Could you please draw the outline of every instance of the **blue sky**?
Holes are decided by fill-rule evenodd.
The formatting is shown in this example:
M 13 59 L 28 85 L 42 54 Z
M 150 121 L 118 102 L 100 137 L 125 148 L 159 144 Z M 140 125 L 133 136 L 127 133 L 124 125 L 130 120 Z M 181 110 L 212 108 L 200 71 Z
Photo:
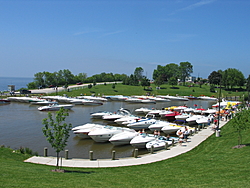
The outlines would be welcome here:
M 223 70 L 230 68 L 235 68 L 241 71 L 247 77 L 250 73 L 249 69 L 250 51 L 250 0 L 244 0 L 122 0 L 4 0 L 0 0 L 0 60 L 2 67 L 0 71 L 0 77 L 33 77 L 35 73 L 44 71 L 53 72 L 68 69 L 75 75 L 86 72 L 88 77 L 102 72 L 132 75 L 136 67 L 143 67 L 145 76 L 152 78 L 153 71 L 157 66 L 188 61 L 193 65 L 193 76 L 207 78 L 212 71 Z

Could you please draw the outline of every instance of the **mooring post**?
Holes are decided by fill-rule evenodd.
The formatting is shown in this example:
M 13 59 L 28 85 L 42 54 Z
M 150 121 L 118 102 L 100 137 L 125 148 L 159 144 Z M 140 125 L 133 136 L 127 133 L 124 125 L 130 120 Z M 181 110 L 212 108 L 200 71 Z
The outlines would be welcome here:
M 67 150 L 65 150 L 65 159 L 68 159 L 68 155 L 69 151 Z
M 169 149 L 168 148 L 168 142 L 166 142 L 165 145 L 165 150 Z
M 89 159 L 92 160 L 93 160 L 93 151 L 89 151 Z
M 48 152 L 48 148 L 46 146 L 44 149 L 44 157 L 47 157 Z
M 113 150 L 112 153 L 112 160 L 115 160 L 115 150 Z
M 135 148 L 134 153 L 134 157 L 137 158 L 138 156 L 138 150 L 139 149 Z
M 174 146 L 175 142 L 174 138 L 173 140 L 172 138 L 172 146 Z
M 150 153 L 153 154 L 154 152 L 154 146 L 152 145 L 150 149 Z

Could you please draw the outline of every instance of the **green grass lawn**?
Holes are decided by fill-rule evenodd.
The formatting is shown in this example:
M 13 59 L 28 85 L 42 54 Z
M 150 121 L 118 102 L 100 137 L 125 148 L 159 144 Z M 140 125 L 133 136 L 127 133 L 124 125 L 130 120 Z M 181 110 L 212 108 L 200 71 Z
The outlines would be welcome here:
M 250 140 L 248 131 L 243 132 L 243 143 L 248 146 L 238 149 L 232 149 L 232 147 L 238 144 L 237 139 L 237 134 L 229 122 L 221 129 L 221 137 L 216 137 L 213 135 L 197 147 L 191 151 L 176 157 L 166 160 L 150 164 L 127 167 L 105 168 L 63 168 L 67 171 L 65 173 L 51 172 L 56 167 L 43 165 L 27 163 L 22 162 L 29 156 L 23 154 L 13 153 L 11 149 L 7 148 L 0 148 L 0 163 L 1 173 L 0 177 L 1 187 L 125 187 L 196 187 L 250 187 L 250 160 L 249 156 L 250 152 Z
M 172 87 L 171 85 L 165 84 L 161 86 L 161 89 L 157 90 L 155 85 L 153 83 L 151 86 L 152 90 L 149 90 L 147 87 L 145 88 L 141 86 L 133 86 L 125 85 L 118 83 L 120 84 L 115 84 L 115 88 L 113 90 L 112 85 L 113 84 L 102 85 L 98 85 L 94 86 L 91 88 L 86 87 L 82 89 L 73 89 L 69 92 L 66 91 L 57 93 L 60 95 L 66 94 L 73 97 L 81 95 L 81 94 L 86 95 L 90 95 L 95 94 L 96 96 L 101 95 L 99 96 L 106 95 L 123 95 L 127 96 L 136 95 L 145 95 L 149 94 L 153 95 L 172 95 L 187 96 L 192 95 L 197 97 L 201 95 L 219 97 L 219 90 L 217 87 L 215 93 L 210 92 L 210 86 L 208 85 L 204 85 L 200 88 L 197 84 L 192 87 L 184 86 L 178 86 Z M 247 94 L 247 92 L 241 91 L 242 92 L 232 91 L 227 91 L 223 89 L 222 88 L 221 97 L 232 96 L 243 96 L 243 94 Z M 56 93 L 52 94 L 56 96 Z

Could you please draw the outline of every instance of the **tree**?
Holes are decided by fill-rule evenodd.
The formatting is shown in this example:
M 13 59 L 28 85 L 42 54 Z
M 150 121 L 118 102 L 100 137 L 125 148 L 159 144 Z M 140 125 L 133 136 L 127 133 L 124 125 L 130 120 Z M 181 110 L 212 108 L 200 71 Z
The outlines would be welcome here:
M 185 79 L 191 75 L 192 72 L 193 74 L 193 65 L 192 67 L 191 63 L 187 62 L 180 62 L 180 64 L 179 68 L 181 81 L 184 82 L 184 86 L 185 84 Z
M 244 86 L 245 82 L 245 78 L 242 72 L 237 69 L 233 68 L 229 68 L 224 71 L 223 70 L 222 77 L 222 84 L 229 89 L 230 86 L 230 89 L 233 89 L 233 87 L 238 86 Z
M 178 82 L 176 77 L 171 77 L 169 80 L 169 84 L 173 86 L 176 85 L 177 85 Z
M 143 77 L 143 73 L 144 71 L 142 67 L 137 67 L 134 72 L 134 76 L 139 80 L 141 80 Z
M 67 142 L 70 135 L 69 133 L 71 129 L 72 125 L 71 124 L 63 123 L 68 115 L 69 115 L 67 111 L 63 108 L 61 108 L 57 113 L 56 111 L 55 119 L 53 118 L 51 113 L 49 111 L 48 114 L 48 118 L 44 118 L 42 121 L 42 122 L 44 126 L 42 129 L 43 133 L 47 140 L 51 145 L 54 150 L 56 151 L 57 155 L 57 170 L 59 166 L 59 155 L 60 151 L 65 150 L 63 149 L 67 146 Z
M 214 71 L 211 73 L 210 74 L 208 77 L 208 80 L 211 85 L 220 85 L 220 82 L 222 77 L 221 73 L 217 72 L 218 71 Z
M 160 87 L 160 84 L 161 86 L 164 82 L 163 78 L 160 76 L 158 77 L 154 80 L 154 84 L 159 87 Z
M 242 143 L 242 133 L 241 135 L 242 131 L 243 131 L 250 128 L 250 110 L 246 110 L 245 107 L 243 110 L 235 114 L 234 118 L 230 121 L 230 124 L 235 128 L 238 133 L 238 145 L 241 145 Z
M 144 91 L 146 86 L 150 86 L 150 80 L 145 77 L 147 76 L 143 76 L 141 80 L 141 86 L 145 87 L 144 88 Z

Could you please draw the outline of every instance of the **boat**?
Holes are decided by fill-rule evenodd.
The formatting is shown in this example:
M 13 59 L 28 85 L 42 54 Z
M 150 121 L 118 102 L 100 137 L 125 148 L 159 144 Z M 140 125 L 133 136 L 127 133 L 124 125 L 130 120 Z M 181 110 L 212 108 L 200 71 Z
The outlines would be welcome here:
M 142 107 L 137 109 L 136 108 L 135 113 L 140 114 L 146 114 L 153 109 Z
M 173 96 L 167 95 L 165 96 L 160 96 L 158 97 L 169 99 L 170 101 L 174 100 L 183 101 L 187 101 L 190 99 L 178 96 Z
M 83 105 L 103 105 L 103 103 L 99 101 L 96 101 L 88 99 L 86 99 L 82 98 L 84 99 L 72 98 L 67 102 L 74 104 Z
M 170 134 L 174 133 L 183 127 L 183 126 L 175 124 L 176 123 L 172 123 L 172 124 L 167 125 L 162 128 L 161 131 L 162 131 L 166 134 Z
M 138 134 L 135 130 L 131 129 L 128 130 L 114 135 L 108 140 L 112 143 L 110 144 L 112 144 L 116 146 L 121 145 L 131 144 L 130 143 L 130 142 L 134 137 L 138 135 Z
M 134 120 L 140 118 L 137 116 L 132 115 L 128 115 L 126 116 L 125 114 L 125 116 L 115 120 L 113 121 L 118 124 L 123 124 L 123 122 L 128 122 L 130 120 Z
M 120 95 L 115 95 L 113 96 L 105 96 L 106 99 L 114 101 L 124 101 L 128 98 L 130 97 L 126 96 Z
M 50 101 L 43 99 L 44 100 L 30 102 L 30 104 L 35 105 L 47 105 L 58 104 L 58 102 L 56 101 Z
M 90 131 L 93 131 L 98 129 L 102 129 L 105 125 L 95 124 L 84 124 L 86 125 L 79 126 L 72 129 L 74 134 L 76 134 L 78 137 L 83 138 L 90 138 L 90 136 L 88 135 Z
M 52 104 L 53 105 L 46 106 L 42 106 L 37 109 L 40 111 L 57 111 L 61 109 L 62 108 L 70 110 L 70 109 L 74 107 L 74 105 L 66 105 Z
M 201 118 L 204 116 L 200 115 L 191 115 L 190 117 L 186 119 L 186 122 L 190 125 L 197 124 L 196 120 Z
M 104 102 L 108 101 L 108 99 L 102 97 L 92 96 L 77 96 L 77 98 L 82 99 L 86 99 L 95 101 L 99 101 Z
M 12 102 L 11 101 L 7 99 L 0 99 L 0 104 L 4 104 Z
M 107 115 L 114 114 L 112 112 L 104 111 L 100 111 L 92 113 L 89 115 L 93 118 L 98 119 L 103 119 L 101 118 L 105 115 Z
M 217 101 L 218 99 L 214 97 L 204 96 L 198 96 L 200 97 L 196 97 L 200 100 L 206 100 L 213 101 Z
M 159 112 L 159 117 L 160 115 L 163 119 L 165 116 L 165 115 L 170 114 L 174 113 L 172 112 L 174 111 L 166 110 L 161 110 L 160 114 Z
M 96 142 L 108 142 L 110 138 L 116 134 L 130 130 L 128 128 L 124 128 L 120 127 L 108 126 L 109 125 L 105 126 L 101 129 L 94 130 L 89 132 L 88 135 Z
M 156 122 L 156 120 L 154 119 L 148 118 L 144 118 L 146 119 L 139 119 L 135 121 L 137 122 L 134 122 L 127 124 L 127 127 L 137 130 L 144 129 L 148 129 L 148 127 Z
M 118 111 L 111 114 L 109 114 L 102 116 L 102 119 L 105 120 L 109 120 L 113 121 L 120 118 L 130 115 L 131 115 L 130 111 L 126 109 L 121 108 L 121 109 L 118 110 Z
M 147 128 L 151 130 L 152 131 L 156 131 L 154 130 L 158 131 L 162 131 L 160 130 L 165 126 L 172 124 L 174 124 L 166 121 L 157 120 L 154 124 L 152 124 Z
M 178 115 L 180 115 L 180 113 L 176 111 L 173 111 L 173 112 L 165 115 L 166 118 L 170 121 L 171 121 L 175 120 L 175 116 Z
M 176 137 L 169 137 L 161 136 L 156 139 L 147 143 L 146 146 L 147 150 L 150 151 L 151 151 L 152 146 L 155 152 L 156 151 L 160 150 L 165 149 L 166 145 L 167 142 L 168 146 L 171 146 L 173 142 L 172 140 L 174 140 L 174 143 L 176 143 L 178 138 Z
M 176 115 L 175 118 L 176 120 L 180 120 L 184 121 L 191 116 L 189 115 L 191 114 L 183 113 L 185 114 Z
M 147 143 L 156 139 L 155 135 L 152 134 L 142 133 L 138 135 L 133 138 L 130 142 L 131 145 L 136 148 L 145 148 Z

